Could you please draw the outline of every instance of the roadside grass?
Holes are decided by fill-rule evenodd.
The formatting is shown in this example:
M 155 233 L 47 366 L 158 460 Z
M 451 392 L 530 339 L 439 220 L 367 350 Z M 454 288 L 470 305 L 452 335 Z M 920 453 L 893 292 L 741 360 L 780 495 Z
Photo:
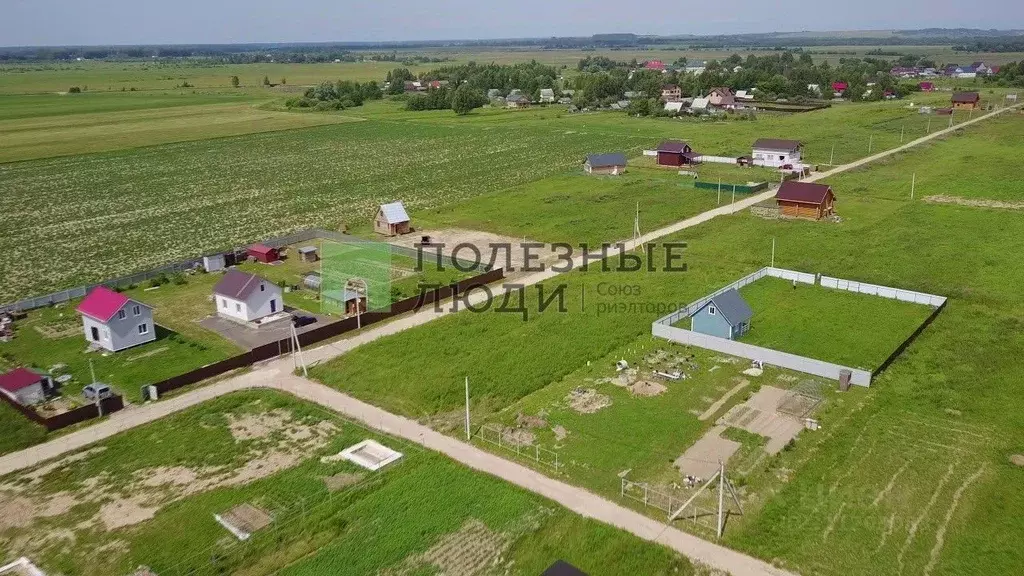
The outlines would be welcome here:
M 656 304 L 685 303 L 769 262 L 772 238 L 776 239 L 776 264 L 785 267 L 949 296 L 949 306 L 867 390 L 857 390 L 828 401 L 821 433 L 811 434 L 747 479 L 751 489 L 764 495 L 726 535 L 726 543 L 805 573 L 870 574 L 904 564 L 904 571 L 951 574 L 976 572 L 977 553 L 985 551 L 988 571 L 1007 574 L 1024 561 L 1018 548 L 1008 545 L 1007 535 L 1024 533 L 1018 517 L 997 512 L 1024 504 L 1024 496 L 1004 488 L 1024 479 L 1024 468 L 1008 463 L 1010 455 L 1024 453 L 1014 431 L 1022 426 L 1016 357 L 1023 344 L 1021 325 L 1024 309 L 1019 299 L 1020 252 L 1024 250 L 1024 221 L 1011 211 L 928 204 L 895 194 L 907 165 L 938 166 L 966 150 L 978 147 L 1020 119 L 1014 116 L 986 122 L 939 143 L 904 153 L 891 161 L 829 179 L 839 198 L 840 223 L 764 220 L 745 213 L 719 218 L 669 239 L 688 241 L 687 273 L 572 272 L 555 281 L 566 284 L 566 312 L 536 314 L 537 298 L 528 298 L 529 319 L 494 312 L 458 314 L 363 346 L 310 372 L 316 378 L 380 406 L 428 421 L 458 411 L 463 401 L 462 378 L 469 375 L 474 422 L 511 415 L 501 411 L 649 332 L 651 321 L 664 313 Z M 639 287 L 632 298 L 599 297 L 600 284 Z M 976 185 L 965 178 L 950 181 L 946 193 L 960 195 Z M 1011 178 L 1012 164 L 984 166 L 985 173 Z M 596 313 L 601 305 L 626 304 L 626 311 Z M 641 415 L 637 425 L 607 433 L 634 436 L 633 427 L 647 425 Z M 895 486 L 875 505 L 874 500 L 891 480 Z M 915 463 L 892 480 L 908 457 Z
M 0 506 L 29 505 L 27 519 L 0 525 L 5 560 L 25 554 L 46 571 L 67 574 L 123 574 L 145 564 L 161 575 L 268 574 L 364 574 L 406 568 L 422 573 L 444 568 L 417 559 L 446 538 L 457 538 L 454 550 L 437 558 L 459 573 L 478 573 L 491 568 L 500 551 L 502 567 L 512 574 L 532 574 L 561 557 L 585 569 L 601 571 L 603 562 L 615 561 L 608 574 L 693 574 L 690 562 L 671 551 L 571 513 L 542 498 L 396 438 L 379 435 L 315 406 L 273 391 L 253 391 L 228 395 L 106 440 L 58 462 L 8 476 L 0 493 Z M 370 437 L 404 453 L 402 460 L 373 473 L 346 462 L 322 462 L 319 457 Z M 276 521 L 241 545 L 212 516 L 247 502 L 275 512 Z M 129 515 L 134 506 L 153 507 L 148 514 L 123 527 L 107 528 L 105 510 L 119 502 Z M 504 550 L 488 550 L 487 541 L 458 531 L 473 520 L 500 537 Z M 272 468 L 249 481 L 218 483 L 219 475 L 258 470 L 261 463 Z M 78 503 L 48 514 L 36 507 L 53 498 Z M 344 473 L 349 484 L 332 493 L 324 479 Z M 463 550 L 484 556 L 481 565 L 465 564 Z M 555 546 L 552 539 L 569 532 L 573 536 Z M 286 453 L 294 453 L 281 465 L 275 463 Z M 186 485 L 173 478 L 194 478 Z
M 784 279 L 766 277 L 742 288 L 739 292 L 754 311 L 749 332 L 740 339 L 746 343 L 871 371 L 879 366 L 933 312 L 931 307 L 874 296 L 798 283 L 795 287 Z
M 5 402 L 0 401 L 0 455 L 28 448 L 43 441 L 46 436 L 46 429 L 29 420 L 14 408 Z

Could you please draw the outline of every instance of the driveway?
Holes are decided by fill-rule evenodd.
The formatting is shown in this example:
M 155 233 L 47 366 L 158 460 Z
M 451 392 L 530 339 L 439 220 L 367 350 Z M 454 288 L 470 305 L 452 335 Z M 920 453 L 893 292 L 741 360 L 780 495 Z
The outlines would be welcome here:
M 267 326 L 256 328 L 223 318 L 212 314 L 202 320 L 198 324 L 209 330 L 216 332 L 225 338 L 248 350 L 287 338 L 291 335 L 291 320 L 281 320 Z M 316 317 L 317 322 L 295 329 L 300 334 L 338 320 L 339 318 L 322 315 L 295 309 L 291 309 L 287 311 L 300 315 Z

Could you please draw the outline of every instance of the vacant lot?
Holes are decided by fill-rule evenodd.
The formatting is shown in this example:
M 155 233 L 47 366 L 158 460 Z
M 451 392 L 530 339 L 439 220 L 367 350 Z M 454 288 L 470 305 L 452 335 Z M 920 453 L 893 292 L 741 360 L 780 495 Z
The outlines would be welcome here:
M 931 307 L 884 298 L 799 283 L 795 285 L 782 279 L 767 277 L 741 288 L 740 293 L 754 311 L 749 332 L 741 338 L 743 342 L 870 371 L 879 366 L 932 312 Z
M 269 574 L 366 574 L 380 571 L 484 574 L 496 564 L 512 574 L 537 574 L 559 557 L 588 570 L 616 574 L 691 574 L 689 562 L 667 550 L 567 512 L 542 499 L 392 438 L 383 437 L 276 392 L 249 392 L 225 397 L 116 437 L 88 449 L 0 480 L 0 562 L 25 554 L 51 574 L 121 575 L 144 563 L 160 575 Z M 406 454 L 401 461 L 372 473 L 344 461 L 324 461 L 320 458 L 369 437 Z M 212 516 L 241 506 L 273 520 L 242 546 Z M 403 521 L 381 523 L 386 517 Z

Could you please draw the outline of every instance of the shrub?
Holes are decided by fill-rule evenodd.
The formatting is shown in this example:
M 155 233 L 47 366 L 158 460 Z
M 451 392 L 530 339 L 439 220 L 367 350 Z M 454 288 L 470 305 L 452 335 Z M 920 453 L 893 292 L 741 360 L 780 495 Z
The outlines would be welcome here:
M 81 93 L 82 89 L 78 86 L 73 86 L 69 88 L 68 93 Z

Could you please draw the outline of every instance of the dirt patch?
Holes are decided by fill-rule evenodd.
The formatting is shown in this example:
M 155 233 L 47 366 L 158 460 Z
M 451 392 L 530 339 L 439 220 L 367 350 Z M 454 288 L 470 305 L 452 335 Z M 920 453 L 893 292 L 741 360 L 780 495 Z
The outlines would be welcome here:
M 260 439 L 270 436 L 273 432 L 285 428 L 285 425 L 291 421 L 291 414 L 286 410 L 279 409 L 268 412 L 255 414 L 246 414 L 240 415 L 228 414 L 229 428 L 234 439 L 238 442 Z
M 517 425 L 521 428 L 543 428 L 547 426 L 547 421 L 540 417 L 521 413 L 517 417 Z
M 493 245 L 511 245 L 510 254 L 511 263 L 516 270 L 521 270 L 524 265 L 524 244 L 532 244 L 533 242 L 521 237 L 511 237 L 480 231 L 456 228 L 447 228 L 434 230 L 418 230 L 413 233 L 388 239 L 391 244 L 413 248 L 421 241 L 421 236 L 429 236 L 432 243 L 437 245 L 444 244 L 446 250 L 450 251 L 453 247 L 463 244 L 470 244 L 476 246 L 485 257 L 485 263 Z M 531 248 L 531 254 L 540 254 L 543 260 L 552 260 L 557 256 L 550 250 Z M 428 247 L 423 249 L 428 255 L 429 261 L 433 262 L 433 254 L 436 250 Z M 505 266 L 505 260 L 499 259 L 495 266 Z M 459 257 L 465 258 L 464 251 L 460 251 Z M 535 266 L 539 263 L 532 260 L 531 265 Z
M 1009 457 L 1009 461 L 1016 466 L 1020 466 L 1024 467 L 1024 454 L 1014 454 Z
M 941 204 L 951 204 L 970 207 L 993 208 L 1015 210 L 1020 210 L 1024 209 L 1024 202 L 1012 202 L 984 199 L 975 199 L 949 195 L 933 195 L 922 198 L 925 202 Z
M 640 380 L 629 386 L 629 390 L 634 396 L 649 397 L 657 396 L 668 390 L 665 385 L 655 382 L 644 380 Z
M 596 389 L 590 388 L 578 388 L 573 390 L 567 395 L 565 399 L 571 409 L 583 414 L 594 413 L 613 404 L 610 397 L 606 395 L 598 393 Z
M 60 339 L 78 335 L 81 331 L 81 324 L 73 319 L 60 320 L 41 325 L 32 326 L 34 330 L 47 339 Z
M 422 574 L 424 565 L 435 568 L 437 574 L 460 575 L 469 575 L 482 574 L 495 565 L 511 540 L 509 536 L 491 530 L 479 520 L 469 519 L 458 531 L 444 536 L 424 553 L 409 557 L 398 566 L 382 573 L 388 576 Z
M 181 466 L 175 466 L 171 467 L 159 467 L 142 470 L 135 472 L 139 482 L 143 487 L 156 488 L 168 485 L 173 486 L 186 486 L 195 483 L 200 474 L 195 470 Z
M 557 425 L 552 428 L 556 441 L 561 441 L 565 439 L 569 435 L 569 431 L 561 425 Z
M 155 355 L 163 352 L 169 349 L 169 347 L 166 346 L 158 348 L 131 357 L 126 360 L 126 363 L 130 363 L 138 360 L 148 358 Z
M 533 444 L 536 439 L 535 434 L 524 428 L 509 428 L 504 429 L 502 432 L 502 440 L 505 444 L 515 446 L 528 446 Z
M 364 474 L 360 473 L 346 473 L 342 472 L 323 479 L 326 487 L 331 493 L 356 484 L 364 478 Z
M 161 506 L 146 504 L 149 499 L 148 495 L 137 495 L 127 498 L 119 498 L 102 505 L 99 512 L 100 520 L 108 531 L 140 523 L 152 518 Z

